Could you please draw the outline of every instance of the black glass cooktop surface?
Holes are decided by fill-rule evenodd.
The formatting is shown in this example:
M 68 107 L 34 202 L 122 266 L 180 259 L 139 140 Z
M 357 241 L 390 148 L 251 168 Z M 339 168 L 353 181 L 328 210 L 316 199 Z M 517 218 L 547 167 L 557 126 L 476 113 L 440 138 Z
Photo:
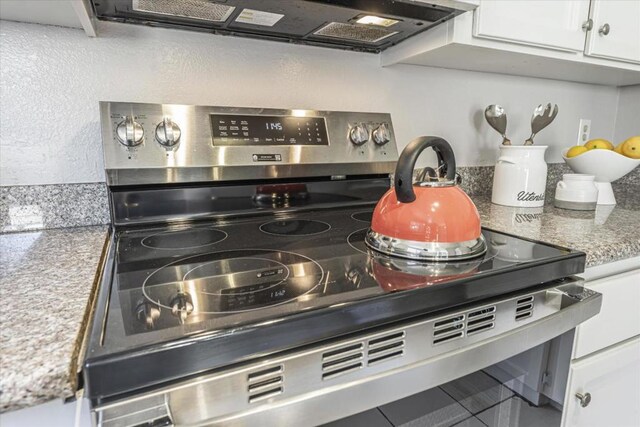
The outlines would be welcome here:
M 293 217 L 267 217 L 169 228 L 121 232 L 117 237 L 116 262 L 110 316 L 121 320 L 107 324 L 105 339 L 107 343 L 112 337 L 139 335 L 155 340 L 208 330 L 220 330 L 281 317 L 300 312 L 373 297 L 390 292 L 401 292 L 441 285 L 548 259 L 571 254 L 569 250 L 530 241 L 484 229 L 489 251 L 479 258 L 455 263 L 435 263 L 415 262 L 388 257 L 369 250 L 363 242 L 371 216 L 371 209 L 355 210 L 330 210 L 311 212 Z
M 107 262 L 112 265 L 98 299 L 95 317 L 102 321 L 93 327 L 84 368 L 86 393 L 92 398 L 111 395 L 200 372 L 377 327 L 391 323 L 502 296 L 536 286 L 551 286 L 550 282 L 584 271 L 584 253 L 532 241 L 489 230 L 483 230 L 488 246 L 487 253 L 476 259 L 453 263 L 425 263 L 392 258 L 371 251 L 363 244 L 373 207 L 319 210 L 278 216 L 274 215 L 150 229 L 133 229 L 116 232 Z

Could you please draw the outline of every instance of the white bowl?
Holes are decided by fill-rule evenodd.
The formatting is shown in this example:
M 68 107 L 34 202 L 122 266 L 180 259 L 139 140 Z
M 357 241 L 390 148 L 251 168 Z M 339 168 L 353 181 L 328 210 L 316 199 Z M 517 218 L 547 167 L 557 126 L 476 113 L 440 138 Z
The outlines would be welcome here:
M 612 150 L 600 149 L 593 149 L 572 158 L 567 158 L 566 154 L 569 149 L 567 149 L 562 152 L 563 159 L 575 173 L 594 175 L 596 185 L 599 191 L 598 200 L 598 204 L 616 204 L 615 199 L 610 183 L 624 176 L 630 172 L 640 164 L 640 159 L 631 159 Z

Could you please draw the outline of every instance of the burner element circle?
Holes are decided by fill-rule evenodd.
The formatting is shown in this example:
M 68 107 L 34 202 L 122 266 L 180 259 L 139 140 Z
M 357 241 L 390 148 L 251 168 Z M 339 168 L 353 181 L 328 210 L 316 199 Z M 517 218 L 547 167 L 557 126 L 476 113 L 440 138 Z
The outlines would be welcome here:
M 181 323 L 187 323 L 192 314 L 196 319 L 198 314 L 224 314 L 237 313 L 269 308 L 296 300 L 314 291 L 322 282 L 325 276 L 325 272 L 319 263 L 308 257 L 297 253 L 267 249 L 250 249 L 245 249 L 211 252 L 183 257 L 153 271 L 143 282 L 142 291 L 147 300 L 169 310 Z
M 357 230 L 348 235 L 347 239 L 347 243 L 355 250 L 366 255 L 368 254 L 369 250 L 364 241 L 368 230 L 368 228 L 364 228 Z
M 199 281 L 205 284 L 201 287 L 200 292 L 212 295 L 223 295 L 224 291 L 228 289 L 229 284 L 225 281 L 216 280 L 207 282 L 208 279 L 217 278 L 221 277 L 226 274 L 239 274 L 235 272 L 258 271 L 255 274 L 255 280 L 264 279 L 269 278 L 269 288 L 277 286 L 281 284 L 289 278 L 290 274 L 290 269 L 283 263 L 269 258 L 251 257 L 238 257 L 240 258 L 222 259 L 216 260 L 200 264 L 187 272 L 183 277 L 183 281 Z M 249 286 L 245 289 L 241 287 L 234 291 L 234 295 L 239 295 L 256 292 L 254 288 Z M 249 280 L 254 279 L 254 277 L 244 277 Z M 263 290 L 268 289 L 263 286 L 258 290 Z
M 373 211 L 364 211 L 360 212 L 352 213 L 351 218 L 358 221 L 369 223 L 371 223 L 373 214 Z
M 184 229 L 164 231 L 145 237 L 141 242 L 142 246 L 152 249 L 167 250 L 176 250 L 193 249 L 216 244 L 221 242 L 228 237 L 227 233 L 218 229 L 208 228 L 186 228 Z
M 330 224 L 321 221 L 313 220 L 275 220 L 262 224 L 259 228 L 263 233 L 282 236 L 307 236 L 320 234 L 330 230 L 331 228 Z

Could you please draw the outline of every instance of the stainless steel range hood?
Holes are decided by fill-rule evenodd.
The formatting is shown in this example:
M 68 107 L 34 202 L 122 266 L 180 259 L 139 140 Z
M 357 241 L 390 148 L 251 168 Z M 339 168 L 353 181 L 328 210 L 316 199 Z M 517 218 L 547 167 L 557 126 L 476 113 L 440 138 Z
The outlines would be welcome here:
M 379 52 L 405 39 L 435 26 L 459 14 L 477 7 L 478 0 L 248 0 L 91 0 L 98 19 L 164 27 L 177 28 L 190 30 L 298 43 L 370 52 Z

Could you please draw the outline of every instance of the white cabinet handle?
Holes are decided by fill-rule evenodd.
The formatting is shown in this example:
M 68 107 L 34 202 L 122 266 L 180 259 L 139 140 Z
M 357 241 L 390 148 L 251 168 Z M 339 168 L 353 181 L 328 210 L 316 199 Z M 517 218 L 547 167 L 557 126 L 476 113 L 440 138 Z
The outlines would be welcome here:
M 608 35 L 610 31 L 610 25 L 607 23 L 606 23 L 603 26 L 602 25 L 598 31 L 599 33 L 600 34 L 604 36 Z
M 575 396 L 579 401 L 582 408 L 586 407 L 590 404 L 591 400 L 591 396 L 590 393 L 586 393 L 582 394 L 580 393 L 576 393 Z
M 582 29 L 586 31 L 589 31 L 593 29 L 593 20 L 591 19 L 587 19 L 582 25 Z

